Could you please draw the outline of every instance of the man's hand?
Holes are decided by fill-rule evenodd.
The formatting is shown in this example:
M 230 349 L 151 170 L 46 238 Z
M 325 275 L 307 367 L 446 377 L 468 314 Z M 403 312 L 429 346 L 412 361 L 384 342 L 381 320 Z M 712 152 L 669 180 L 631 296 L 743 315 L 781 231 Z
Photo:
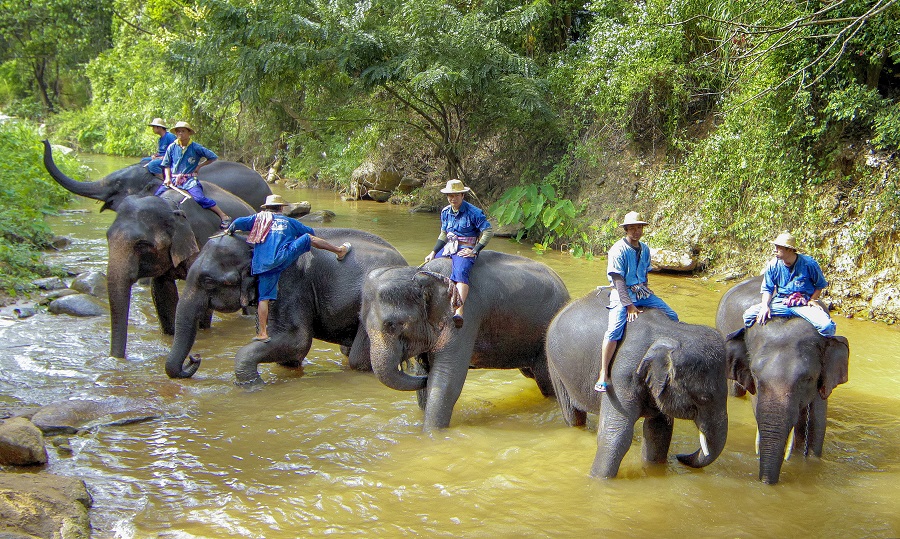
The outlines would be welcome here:
M 643 312 L 632 304 L 631 304 L 626 307 L 627 315 L 627 321 L 632 322 L 637 319 L 639 313 Z
M 436 253 L 432 251 L 425 257 L 424 261 L 427 262 L 428 262 L 434 258 L 435 254 Z
M 475 257 L 478 255 L 477 254 L 473 249 L 469 248 L 463 248 L 458 251 L 457 255 L 461 257 L 467 257 L 465 258 Z
M 756 317 L 756 322 L 762 325 L 771 317 L 771 313 L 770 308 L 767 302 L 761 304 L 761 307 Z

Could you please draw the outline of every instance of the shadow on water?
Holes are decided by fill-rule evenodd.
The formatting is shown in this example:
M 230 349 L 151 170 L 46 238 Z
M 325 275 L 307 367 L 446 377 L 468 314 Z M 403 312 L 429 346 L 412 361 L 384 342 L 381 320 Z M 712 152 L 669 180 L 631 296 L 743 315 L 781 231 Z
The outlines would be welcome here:
M 190 380 L 168 380 L 162 367 L 172 338 L 160 334 L 147 288 L 138 285 L 133 295 L 128 360 L 108 359 L 108 317 L 81 319 L 42 313 L 25 320 L 0 319 L 0 406 L 9 409 L 37 406 L 64 399 L 128 395 L 153 399 L 164 410 L 161 418 L 144 423 L 96 429 L 68 437 L 71 454 L 50 446 L 51 472 L 85 478 L 96 501 L 91 515 L 96 537 L 296 537 L 300 535 L 570 537 L 603 534 L 674 537 L 899 536 L 900 528 L 896 500 L 900 492 L 900 419 L 896 354 L 900 347 L 897 328 L 862 321 L 838 319 L 839 332 L 851 339 L 851 382 L 834 390 L 823 459 L 792 458 L 784 467 L 779 486 L 761 485 L 754 450 L 755 422 L 747 399 L 729 400 L 730 434 L 722 457 L 704 470 L 687 469 L 670 457 L 665 465 L 645 467 L 639 459 L 640 427 L 617 480 L 594 480 L 587 476 L 595 451 L 596 417 L 590 416 L 587 428 L 566 428 L 554 400 L 542 398 L 533 381 L 514 371 L 471 371 L 448 430 L 423 435 L 415 396 L 386 389 L 373 375 L 350 371 L 336 346 L 316 341 L 301 371 L 263 364 L 264 387 L 252 392 L 233 386 L 233 355 L 253 334 L 253 319 L 236 314 L 216 315 L 212 330 L 200 332 L 194 351 L 204 358 L 202 369 Z M 327 190 L 277 191 L 290 201 L 311 200 L 314 209 L 332 209 L 338 216 L 329 226 L 368 229 L 393 243 L 410 263 L 418 264 L 433 244 L 439 227 L 436 215 L 410 214 L 404 207 L 368 202 L 344 202 Z M 53 231 L 73 238 L 72 246 L 50 257 L 54 262 L 77 270 L 106 270 L 105 230 L 115 215 L 98 212 L 93 201 L 78 200 L 71 208 L 84 211 L 52 219 Z M 650 285 L 689 322 L 713 325 L 716 305 L 729 284 L 693 278 L 653 275 Z M 535 254 L 526 246 L 495 238 L 490 248 L 537 259 L 555 268 L 576 298 L 604 283 L 605 260 L 579 260 L 562 253 Z M 671 452 L 693 452 L 699 444 L 695 425 L 677 420 Z

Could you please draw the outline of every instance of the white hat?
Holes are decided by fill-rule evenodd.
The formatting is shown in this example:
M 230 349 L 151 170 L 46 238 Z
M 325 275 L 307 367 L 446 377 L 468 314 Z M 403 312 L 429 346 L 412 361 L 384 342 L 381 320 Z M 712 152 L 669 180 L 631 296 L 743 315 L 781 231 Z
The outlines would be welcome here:
M 799 251 L 796 245 L 796 240 L 794 236 L 788 232 L 781 232 L 772 243 L 777 246 L 780 246 L 792 249 L 795 251 Z
M 624 227 L 630 225 L 647 225 L 648 223 L 644 221 L 640 220 L 638 212 L 633 211 L 627 213 L 624 219 L 624 221 L 620 226 Z
M 155 126 L 163 128 L 163 129 L 167 129 L 167 127 L 164 122 L 161 118 L 157 117 L 152 120 L 153 121 L 148 124 L 150 126 Z
M 193 133 L 197 133 L 196 132 L 191 126 L 188 122 L 183 121 L 179 121 L 173 126 L 172 130 L 174 131 L 180 128 L 184 128 L 187 129 Z
M 280 195 L 275 194 L 267 196 L 267 197 L 262 207 L 282 207 L 288 205 Z
M 462 193 L 470 192 L 470 188 L 466 187 L 461 180 L 456 179 L 452 179 L 447 182 L 446 187 L 440 190 L 441 193 L 449 194 Z

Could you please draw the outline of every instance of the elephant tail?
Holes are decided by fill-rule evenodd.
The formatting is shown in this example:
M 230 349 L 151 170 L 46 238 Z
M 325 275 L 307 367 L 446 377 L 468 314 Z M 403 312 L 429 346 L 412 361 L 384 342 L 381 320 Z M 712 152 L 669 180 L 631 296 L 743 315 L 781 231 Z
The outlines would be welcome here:
M 556 398 L 561 410 L 564 419 L 568 425 L 573 427 L 584 426 L 586 422 L 586 412 L 577 406 L 556 369 L 552 360 L 548 360 L 547 365 L 550 377 L 554 390 Z

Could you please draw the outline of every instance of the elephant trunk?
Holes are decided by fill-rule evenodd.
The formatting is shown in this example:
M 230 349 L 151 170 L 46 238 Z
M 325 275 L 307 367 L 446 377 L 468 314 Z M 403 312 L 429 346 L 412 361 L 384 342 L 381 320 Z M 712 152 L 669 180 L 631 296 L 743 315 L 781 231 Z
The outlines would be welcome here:
M 792 429 L 791 425 L 785 423 L 781 417 L 777 423 L 772 425 L 759 422 L 758 445 L 760 465 L 759 479 L 767 484 L 778 484 L 781 468 L 785 459 L 786 447 Z
M 398 338 L 386 338 L 382 333 L 374 332 L 370 334 L 372 368 L 376 375 L 383 384 L 390 388 L 401 391 L 417 391 L 425 388 L 427 384 L 427 376 L 414 376 L 402 371 L 400 367 L 401 363 L 410 356 L 406 348 Z
M 175 331 L 172 347 L 166 362 L 166 373 L 171 378 L 189 378 L 198 370 L 201 362 L 200 358 L 189 354 L 192 347 L 195 342 L 200 320 L 205 314 L 209 301 L 208 294 L 202 290 L 195 290 L 188 296 L 180 299 L 176 310 Z M 187 365 L 184 364 L 187 357 Z
M 691 454 L 683 454 L 677 455 L 677 459 L 684 465 L 694 468 L 704 467 L 715 461 L 720 455 L 724 448 L 727 437 L 728 427 L 727 413 L 724 409 L 709 420 L 698 418 L 695 422 L 699 430 L 700 444 L 700 449 Z
M 105 183 L 97 181 L 91 182 L 80 182 L 73 179 L 62 173 L 55 164 L 52 155 L 51 145 L 47 140 L 43 140 L 44 148 L 44 154 L 43 159 L 45 168 L 54 180 L 67 190 L 75 194 L 89 198 L 106 201 L 107 195 L 107 187 Z
M 117 358 L 125 358 L 131 294 L 131 289 L 136 279 L 130 277 L 128 271 L 122 268 L 111 258 L 108 264 L 107 280 L 108 284 L 108 294 L 110 309 L 111 334 L 110 339 L 110 356 Z

